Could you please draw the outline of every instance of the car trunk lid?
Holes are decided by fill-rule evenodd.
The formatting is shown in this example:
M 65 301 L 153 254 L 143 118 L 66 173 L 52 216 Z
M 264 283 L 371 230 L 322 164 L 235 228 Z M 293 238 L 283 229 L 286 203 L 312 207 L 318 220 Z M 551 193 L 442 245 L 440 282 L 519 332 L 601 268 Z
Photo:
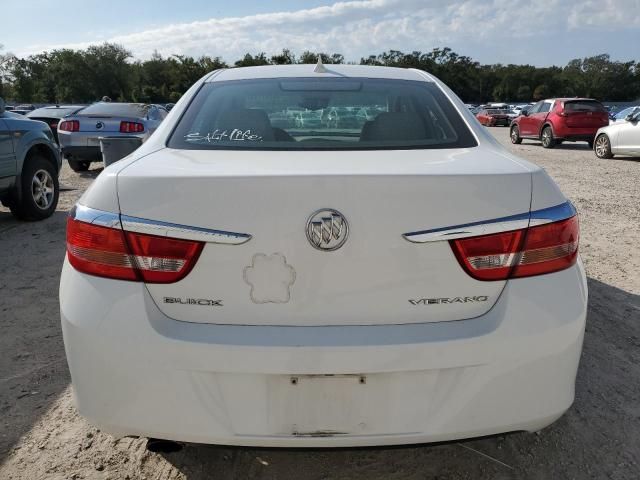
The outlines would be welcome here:
M 404 233 L 499 218 L 530 211 L 531 170 L 498 152 L 483 153 L 480 149 L 336 152 L 266 151 L 202 151 L 162 149 L 130 165 L 118 175 L 118 193 L 122 215 L 163 222 L 251 235 L 251 240 L 240 244 L 207 243 L 195 267 L 186 278 L 174 284 L 147 284 L 148 291 L 160 310 L 173 319 L 194 322 L 223 324 L 316 325 L 392 324 L 449 321 L 472 318 L 486 313 L 500 296 L 505 281 L 486 282 L 475 280 L 463 271 L 446 241 L 421 244 L 412 243 L 403 238 Z M 306 234 L 308 220 L 318 209 L 336 209 L 348 223 L 348 236 L 343 246 L 332 251 L 315 249 Z

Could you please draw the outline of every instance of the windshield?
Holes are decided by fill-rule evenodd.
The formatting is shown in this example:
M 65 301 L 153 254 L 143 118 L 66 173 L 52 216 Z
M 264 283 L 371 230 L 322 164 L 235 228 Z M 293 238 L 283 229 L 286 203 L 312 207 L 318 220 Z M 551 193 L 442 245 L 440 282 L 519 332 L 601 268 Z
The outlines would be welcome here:
M 285 150 L 308 149 L 458 148 L 476 146 L 475 140 L 457 111 L 436 85 L 425 82 L 373 79 L 323 78 L 297 78 L 293 79 L 263 79 L 208 83 L 202 87 L 179 122 L 168 144 L 171 148 L 192 149 L 279 149 Z
M 118 103 L 102 102 L 97 102 L 81 110 L 77 115 L 90 116 L 100 116 L 123 117 L 132 117 L 145 118 L 151 105 L 141 104 Z

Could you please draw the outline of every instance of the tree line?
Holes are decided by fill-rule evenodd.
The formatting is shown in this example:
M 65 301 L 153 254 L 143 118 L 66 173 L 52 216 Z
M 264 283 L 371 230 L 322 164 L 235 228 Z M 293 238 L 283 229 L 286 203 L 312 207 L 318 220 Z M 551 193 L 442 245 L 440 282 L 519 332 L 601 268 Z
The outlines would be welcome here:
M 0 50 L 0 96 L 10 101 L 36 103 L 88 103 L 99 99 L 106 95 L 114 100 L 153 103 L 175 102 L 197 80 L 209 71 L 222 68 L 262 65 L 275 65 L 301 63 L 316 63 L 319 55 L 326 64 L 346 64 L 343 54 L 314 53 L 307 51 L 298 56 L 286 48 L 279 54 L 269 56 L 264 53 L 253 54 L 248 53 L 230 65 L 218 56 L 193 57 L 184 55 L 163 56 L 155 52 L 149 60 L 134 60 L 131 52 L 117 44 L 104 43 L 81 50 L 71 49 L 60 49 L 20 58 Z M 611 101 L 631 101 L 640 99 L 640 61 L 614 61 L 606 54 L 572 60 L 565 66 L 536 67 L 531 65 L 497 64 L 483 65 L 467 56 L 459 55 L 449 48 L 435 48 L 428 52 L 415 51 L 410 53 L 393 50 L 361 58 L 359 64 L 418 68 L 434 74 L 442 80 L 466 102 L 481 103 L 492 101 L 530 101 L 548 97 L 567 97 L 582 96 Z

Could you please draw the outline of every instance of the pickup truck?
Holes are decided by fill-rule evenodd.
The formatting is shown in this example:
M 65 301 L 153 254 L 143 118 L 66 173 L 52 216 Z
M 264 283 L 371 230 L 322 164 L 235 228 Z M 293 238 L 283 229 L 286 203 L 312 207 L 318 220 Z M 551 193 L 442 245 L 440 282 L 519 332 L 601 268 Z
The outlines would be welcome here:
M 56 208 L 59 195 L 59 187 L 58 178 L 61 167 L 61 159 L 58 146 L 55 142 L 53 134 L 48 125 L 44 122 L 32 120 L 5 110 L 5 102 L 0 97 L 0 200 L 17 218 L 25 220 L 40 220 L 51 216 Z

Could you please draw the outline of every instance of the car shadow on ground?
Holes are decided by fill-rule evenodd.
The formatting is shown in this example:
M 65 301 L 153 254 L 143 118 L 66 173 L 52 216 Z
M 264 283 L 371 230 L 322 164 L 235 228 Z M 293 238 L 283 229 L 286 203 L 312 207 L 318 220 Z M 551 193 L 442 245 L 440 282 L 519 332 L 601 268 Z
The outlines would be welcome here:
M 70 380 L 65 359 L 59 318 L 58 297 L 59 276 L 65 252 L 65 238 L 66 212 L 58 211 L 51 218 L 38 222 L 24 222 L 16 220 L 5 208 L 0 213 L 0 331 L 0 443 L 0 463 L 24 433 L 29 431 L 37 420 L 68 385 Z
M 626 478 L 640 461 L 640 452 L 620 445 L 640 445 L 640 418 L 637 405 L 637 380 L 640 375 L 640 296 L 589 278 L 590 299 L 587 328 L 574 405 L 560 420 L 538 434 L 518 433 L 460 443 L 393 448 L 318 450 L 240 448 L 189 444 L 177 453 L 149 453 L 135 470 L 142 476 L 167 470 L 190 479 L 277 478 L 422 479 L 428 477 L 490 479 L 523 478 Z M 6 211 L 0 211 L 0 326 L 0 465 L 20 444 L 20 438 L 31 430 L 70 383 L 59 322 L 58 293 L 59 274 L 64 255 L 66 212 L 57 212 L 46 221 L 31 223 L 17 222 Z M 83 429 L 74 434 L 49 414 L 46 418 L 52 435 L 64 435 L 68 442 L 86 443 Z M 125 455 L 119 447 L 132 440 L 107 441 L 110 446 L 102 455 Z M 29 462 L 38 462 L 38 449 Z
M 104 169 L 104 167 L 100 166 L 101 167 L 91 169 L 87 171 L 83 172 L 76 172 L 79 177 L 86 179 L 95 179 Z
M 561 144 L 557 144 L 552 148 L 555 150 L 589 151 L 593 149 L 586 143 L 580 142 L 565 142 Z M 543 149 L 541 141 L 523 139 L 522 144 L 527 145 L 536 145 Z
M 584 151 L 584 150 L 588 151 L 593 150 L 585 143 L 563 143 L 559 145 L 556 145 L 552 148 L 555 150 Z M 640 157 L 628 156 L 615 155 L 613 159 L 600 159 L 593 154 L 593 159 L 601 161 L 627 161 L 636 162 L 640 161 Z M 536 141 L 528 141 L 523 141 L 523 145 L 536 145 L 543 148 L 541 143 Z

